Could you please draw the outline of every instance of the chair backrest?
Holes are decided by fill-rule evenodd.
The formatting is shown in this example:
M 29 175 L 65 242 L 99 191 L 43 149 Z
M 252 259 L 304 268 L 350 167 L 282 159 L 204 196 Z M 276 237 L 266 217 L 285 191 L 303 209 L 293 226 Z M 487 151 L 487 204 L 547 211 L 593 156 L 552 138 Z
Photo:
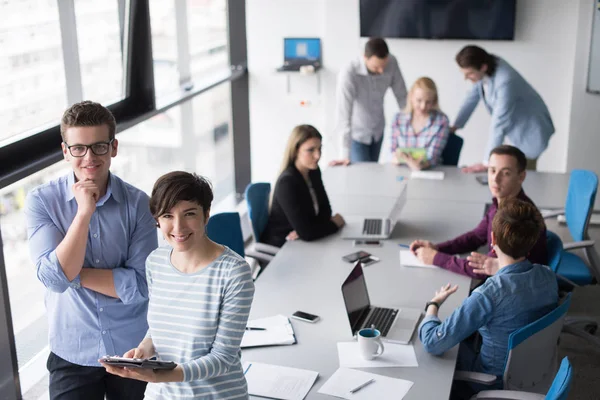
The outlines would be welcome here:
M 558 367 L 558 339 L 563 327 L 565 316 L 571 302 L 571 294 L 569 293 L 558 307 L 539 319 L 515 331 L 509 336 L 508 349 L 508 354 L 503 377 L 505 390 L 516 390 L 546 394 L 552 383 Z
M 206 232 L 209 238 L 215 242 L 227 246 L 242 257 L 245 257 L 244 244 L 239 213 L 235 212 L 218 213 L 211 216 L 206 227 Z
M 260 242 L 260 237 L 267 224 L 269 215 L 269 198 L 271 189 L 271 185 L 268 183 L 250 183 L 245 190 L 245 196 L 248 208 L 249 217 L 251 222 L 254 238 L 256 242 Z
M 570 176 L 566 202 L 565 207 L 565 216 L 570 233 L 574 241 L 578 241 L 587 240 L 587 231 L 590 218 L 592 213 L 598 186 L 598 178 L 594 172 L 583 170 L 573 170 Z
M 560 367 L 548 392 L 545 398 L 547 400 L 566 400 L 568 396 L 570 390 L 572 377 L 572 368 L 570 363 L 567 357 L 563 357 Z
M 450 133 L 445 147 L 443 151 L 441 156 L 443 165 L 453 166 L 457 166 L 459 161 L 460 155 L 463 145 L 464 139 L 454 133 Z
M 547 245 L 548 261 L 548 266 L 556 273 L 559 265 L 562 258 L 563 248 L 563 243 L 559 236 L 550 230 L 546 230 Z

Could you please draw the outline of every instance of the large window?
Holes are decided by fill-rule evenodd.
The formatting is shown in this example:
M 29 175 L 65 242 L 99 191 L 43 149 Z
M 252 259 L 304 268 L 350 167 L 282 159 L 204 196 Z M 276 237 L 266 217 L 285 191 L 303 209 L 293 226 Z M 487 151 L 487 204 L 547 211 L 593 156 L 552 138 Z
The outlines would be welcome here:
M 107 106 L 116 116 L 119 153 L 110 166 L 113 172 L 148 193 L 159 176 L 173 170 L 193 171 L 209 178 L 214 187 L 214 210 L 226 211 L 232 208 L 249 179 L 249 146 L 245 31 L 235 30 L 235 46 L 229 46 L 229 21 L 245 21 L 245 1 L 236 0 L 0 0 L 0 169 L 0 229 L 4 262 L 0 259 L 0 272 L 6 273 L 6 282 L 0 280 L 0 290 L 7 286 L 10 313 L 0 297 L 0 316 L 12 321 L 12 330 L 0 323 L 0 390 L 3 399 L 38 399 L 48 390 L 45 363 L 48 353 L 47 320 L 44 304 L 45 289 L 38 279 L 29 254 L 24 207 L 25 197 L 32 188 L 70 172 L 70 166 L 62 160 L 58 120 L 68 105 L 83 100 L 94 100 Z M 2 339 L 13 336 L 14 344 Z M 235 60 L 236 68 L 230 68 L 230 60 Z M 13 376 L 4 376 L 9 370 L 13 370 Z
M 67 105 L 66 86 L 58 8 L 56 0 L 20 0 L 18 1 L 0 1 L 0 147 L 6 139 L 56 120 Z

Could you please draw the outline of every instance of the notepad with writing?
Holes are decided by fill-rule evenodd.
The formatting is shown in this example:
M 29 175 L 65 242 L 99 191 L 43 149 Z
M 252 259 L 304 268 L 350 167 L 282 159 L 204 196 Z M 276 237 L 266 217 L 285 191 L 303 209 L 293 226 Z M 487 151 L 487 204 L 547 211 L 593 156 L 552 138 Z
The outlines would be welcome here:
M 410 250 L 400 250 L 399 254 L 400 260 L 400 265 L 407 267 L 431 268 L 434 269 L 438 267 L 431 265 L 425 264 L 418 259 Z
M 318 372 L 307 370 L 253 362 L 246 362 L 243 366 L 244 372 L 248 385 L 248 392 L 250 395 L 284 400 L 300 400 L 304 399 L 314 384 L 318 376 Z
M 288 345 L 295 344 L 296 340 L 293 328 L 289 319 L 281 314 L 275 316 L 252 320 L 247 323 L 247 327 L 263 328 L 266 330 L 249 330 L 245 331 L 241 344 L 242 348 L 279 345 Z

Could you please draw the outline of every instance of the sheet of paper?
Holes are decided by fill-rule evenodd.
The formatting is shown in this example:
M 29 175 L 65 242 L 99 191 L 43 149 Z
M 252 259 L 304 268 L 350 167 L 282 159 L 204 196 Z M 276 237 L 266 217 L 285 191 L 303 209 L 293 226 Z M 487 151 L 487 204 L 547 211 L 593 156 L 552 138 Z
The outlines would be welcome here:
M 303 400 L 310 390 L 318 376 L 318 372 L 307 370 L 260 363 L 247 362 L 243 366 L 248 386 L 248 391 L 250 395 L 286 400 Z
M 423 263 L 409 250 L 400 250 L 399 253 L 400 261 L 400 265 L 407 267 L 411 267 L 430 268 L 434 269 L 438 267 L 432 265 L 428 265 Z
M 241 344 L 242 348 L 261 346 L 294 344 L 295 340 L 294 331 L 288 318 L 282 315 L 277 315 L 275 316 L 248 321 L 247 326 L 250 327 L 255 327 L 264 328 L 267 330 L 261 331 L 257 331 L 253 330 L 245 331 Z
M 337 342 L 339 362 L 339 366 L 349 368 L 365 368 L 388 367 L 419 367 L 414 349 L 412 345 L 406 345 L 384 342 L 385 350 L 382 355 L 372 360 L 364 360 L 360 354 L 358 342 Z
M 422 179 L 439 180 L 443 180 L 445 176 L 445 175 L 444 171 L 412 171 L 411 174 L 411 179 Z
M 344 368 L 339 368 L 323 385 L 318 392 L 324 394 L 346 399 L 386 399 L 391 398 L 399 400 L 403 399 L 414 383 L 406 380 L 391 378 L 362 371 Z M 372 379 L 374 381 L 353 394 L 349 391 Z

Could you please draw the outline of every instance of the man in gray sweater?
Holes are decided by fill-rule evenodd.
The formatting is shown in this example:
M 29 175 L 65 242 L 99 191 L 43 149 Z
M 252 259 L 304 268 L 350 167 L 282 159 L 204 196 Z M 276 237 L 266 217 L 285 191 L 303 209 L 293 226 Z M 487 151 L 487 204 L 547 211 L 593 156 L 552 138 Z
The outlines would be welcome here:
M 336 133 L 341 140 L 342 150 L 341 159 L 332 161 L 329 165 L 346 165 L 358 162 L 378 162 L 385 126 L 384 109 L 384 96 L 388 88 L 391 88 L 397 100 L 400 110 L 406 105 L 407 90 L 396 58 L 390 54 L 386 42 L 381 38 L 372 38 L 366 43 L 363 57 L 353 61 L 340 72 L 337 84 L 336 107 Z

